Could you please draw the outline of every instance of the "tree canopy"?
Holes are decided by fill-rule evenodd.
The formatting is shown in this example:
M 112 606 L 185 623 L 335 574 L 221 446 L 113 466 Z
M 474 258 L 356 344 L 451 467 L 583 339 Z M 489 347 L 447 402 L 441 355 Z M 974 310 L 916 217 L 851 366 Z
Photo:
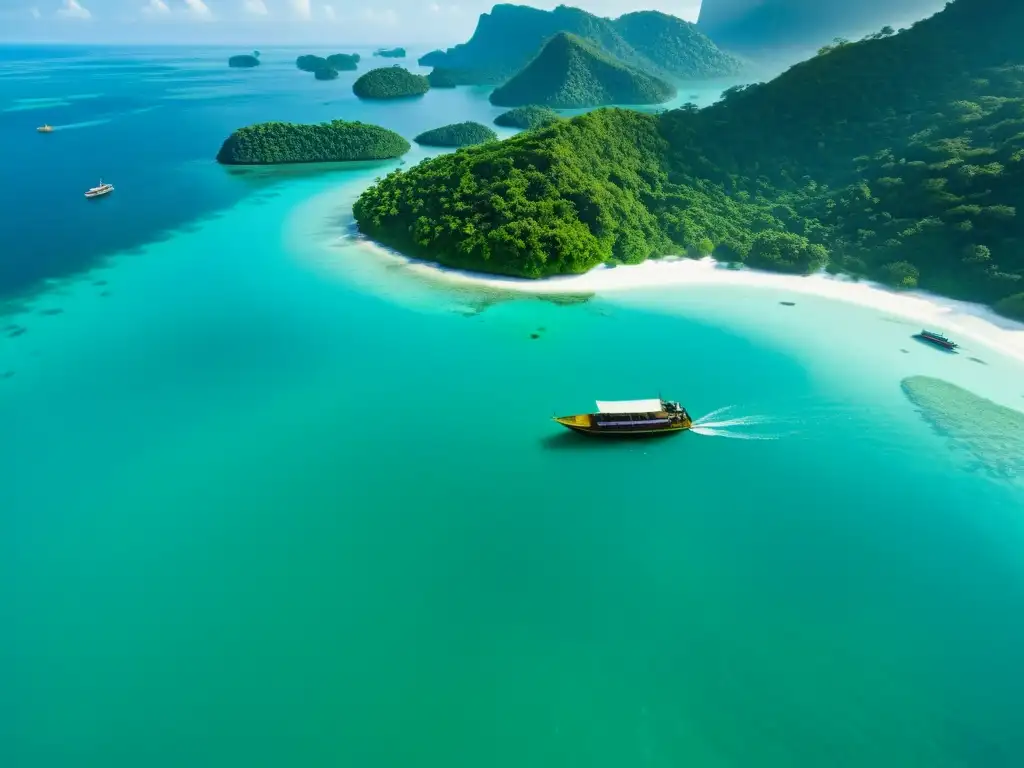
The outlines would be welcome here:
M 667 101 L 675 95 L 676 89 L 666 82 L 615 60 L 581 38 L 567 33 L 558 33 L 547 42 L 541 52 L 521 71 L 504 84 L 493 91 L 490 97 L 492 103 L 500 106 L 541 105 L 559 108 L 574 108 L 613 104 L 652 104 Z
M 353 91 L 357 97 L 367 99 L 387 99 L 402 98 L 421 95 L 427 92 L 431 86 L 425 76 L 414 74 L 399 66 L 392 66 L 373 69 L 360 76 L 353 85 Z
M 562 118 L 553 108 L 536 105 L 527 105 L 522 107 L 517 107 L 502 113 L 495 118 L 494 124 L 504 127 L 517 128 L 526 130 L 550 124 Z
M 492 129 L 479 123 L 469 121 L 444 126 L 424 132 L 415 137 L 415 141 L 421 145 L 447 147 L 462 147 L 497 140 L 497 135 Z
M 281 122 L 261 123 L 238 129 L 225 140 L 217 156 L 217 161 L 224 164 L 252 165 L 389 159 L 400 156 L 410 149 L 410 144 L 396 132 L 374 125 L 336 120 L 331 122 L 318 124 L 301 124 Z

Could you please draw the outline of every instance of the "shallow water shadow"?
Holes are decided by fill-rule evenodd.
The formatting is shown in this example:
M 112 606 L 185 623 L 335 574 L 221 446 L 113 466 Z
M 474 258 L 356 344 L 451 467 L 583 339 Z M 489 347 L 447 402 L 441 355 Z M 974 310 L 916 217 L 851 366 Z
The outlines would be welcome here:
M 541 447 L 545 450 L 608 450 L 617 447 L 622 448 L 636 446 L 643 443 L 658 444 L 664 444 L 666 438 L 679 432 L 667 432 L 663 434 L 647 435 L 633 435 L 597 436 L 583 434 L 562 428 L 563 431 L 555 433 L 541 440 Z

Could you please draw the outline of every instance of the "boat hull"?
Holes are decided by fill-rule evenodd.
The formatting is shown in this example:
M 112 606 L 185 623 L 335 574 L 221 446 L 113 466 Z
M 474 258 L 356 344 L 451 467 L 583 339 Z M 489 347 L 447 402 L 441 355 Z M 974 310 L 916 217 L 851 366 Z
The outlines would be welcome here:
M 956 343 L 930 336 L 926 334 L 918 334 L 914 337 L 921 341 L 943 350 L 953 352 L 959 347 Z
M 620 426 L 602 425 L 589 414 L 582 414 L 577 416 L 555 417 L 554 420 L 571 431 L 583 434 L 614 438 L 637 437 L 651 437 L 659 435 L 675 434 L 689 430 L 693 424 L 688 419 L 660 424 L 638 424 L 626 426 Z
M 674 427 L 642 430 L 622 429 L 605 429 L 564 424 L 567 429 L 577 433 L 610 438 L 645 438 L 675 434 L 687 431 L 690 427 Z

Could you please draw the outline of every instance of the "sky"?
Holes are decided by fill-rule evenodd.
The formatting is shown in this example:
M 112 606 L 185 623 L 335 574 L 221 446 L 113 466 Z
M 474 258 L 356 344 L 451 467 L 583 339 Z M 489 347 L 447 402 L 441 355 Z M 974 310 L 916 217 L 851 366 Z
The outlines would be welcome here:
M 471 37 L 479 14 L 490 10 L 495 0 L 0 0 L 0 42 L 126 43 L 240 43 L 250 46 L 323 42 L 375 45 L 454 45 Z M 561 3 L 575 5 L 602 16 L 616 16 L 639 9 L 661 10 L 695 22 L 702 0 L 580 0 L 552 0 L 548 2 L 520 2 L 540 8 L 552 8 Z

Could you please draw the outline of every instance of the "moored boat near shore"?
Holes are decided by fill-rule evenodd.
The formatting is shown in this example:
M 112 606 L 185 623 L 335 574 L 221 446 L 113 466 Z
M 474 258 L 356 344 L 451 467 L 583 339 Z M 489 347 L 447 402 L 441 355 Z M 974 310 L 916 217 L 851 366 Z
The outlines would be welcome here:
M 952 351 L 956 349 L 959 345 L 949 339 L 945 336 L 936 332 L 926 330 L 922 330 L 916 337 L 920 339 L 947 350 Z
M 53 127 L 48 124 L 44 124 L 44 125 L 37 128 L 37 132 L 44 133 L 49 133 L 54 131 Z
M 556 422 L 574 431 L 589 434 L 612 436 L 648 436 L 681 432 L 691 428 L 692 420 L 686 410 L 677 402 L 657 398 L 631 401 L 596 401 L 598 412 L 553 418 Z

